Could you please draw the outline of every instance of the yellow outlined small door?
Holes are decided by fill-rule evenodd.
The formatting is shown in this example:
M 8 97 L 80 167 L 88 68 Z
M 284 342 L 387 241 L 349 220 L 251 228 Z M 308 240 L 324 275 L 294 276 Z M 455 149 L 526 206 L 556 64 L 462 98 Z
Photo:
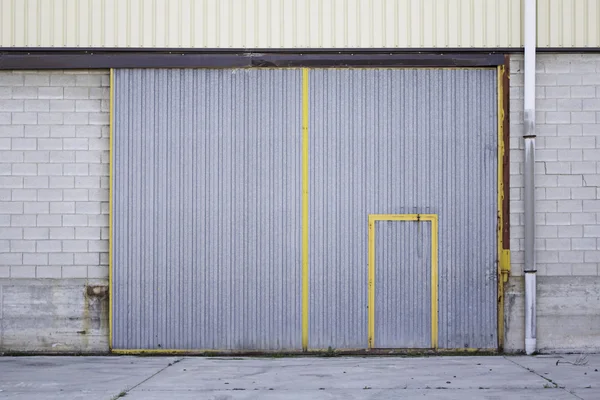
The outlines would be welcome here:
M 401 214 L 397 215 L 369 215 L 369 348 L 437 348 L 437 215 Z

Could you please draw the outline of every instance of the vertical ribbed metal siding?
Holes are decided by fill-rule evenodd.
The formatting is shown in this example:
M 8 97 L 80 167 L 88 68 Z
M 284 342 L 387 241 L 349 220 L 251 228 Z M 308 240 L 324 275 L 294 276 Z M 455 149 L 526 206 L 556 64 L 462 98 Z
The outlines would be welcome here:
M 521 0 L 253 0 L 0 0 L 0 47 L 30 47 L 213 48 L 420 48 L 520 47 L 521 43 Z M 590 12 L 588 30 L 598 33 L 597 16 Z M 577 8 L 567 0 L 560 0 L 569 10 Z M 597 45 L 596 36 L 591 36 L 590 46 Z
M 493 348 L 497 346 L 496 315 L 497 104 L 496 70 L 383 69 L 364 70 L 312 70 L 310 76 L 310 343 L 310 348 L 365 348 L 367 344 L 367 262 L 368 214 L 434 213 L 439 215 L 439 347 L 444 348 Z
M 431 343 L 431 236 L 431 222 L 395 221 L 376 221 L 375 226 L 375 333 L 374 343 L 376 348 L 431 348 Z
M 301 349 L 300 162 L 301 92 L 301 72 L 297 70 L 116 70 L 114 94 L 113 235 L 114 349 Z

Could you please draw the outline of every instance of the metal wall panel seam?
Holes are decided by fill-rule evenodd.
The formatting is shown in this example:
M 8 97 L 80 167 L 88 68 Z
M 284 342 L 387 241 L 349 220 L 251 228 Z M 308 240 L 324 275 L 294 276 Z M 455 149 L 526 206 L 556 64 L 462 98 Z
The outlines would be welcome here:
M 114 70 L 110 69 L 109 96 L 109 269 L 109 351 L 111 351 L 113 347 L 113 275 L 113 194 L 113 158 L 114 154 L 113 150 L 114 140 L 113 130 L 114 120 L 113 108 L 114 100 Z
M 302 71 L 302 346 L 304 351 L 308 350 L 309 312 L 309 215 L 309 132 L 308 128 L 309 120 L 309 68 L 303 68 Z
M 431 340 L 433 349 L 438 349 L 438 215 L 431 215 L 428 219 L 422 219 L 431 221 L 431 300 Z

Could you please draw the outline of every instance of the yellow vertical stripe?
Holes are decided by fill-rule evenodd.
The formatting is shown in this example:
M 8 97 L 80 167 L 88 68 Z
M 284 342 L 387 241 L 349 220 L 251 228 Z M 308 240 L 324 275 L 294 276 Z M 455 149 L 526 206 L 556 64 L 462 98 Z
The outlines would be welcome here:
M 113 286 L 112 282 L 113 276 L 112 270 L 113 264 L 113 231 L 112 223 L 113 201 L 113 124 L 114 115 L 113 111 L 114 99 L 114 70 L 110 69 L 109 96 L 109 347 L 112 351 L 113 343 Z
M 431 218 L 431 342 L 433 350 L 438 348 L 438 219 L 437 215 L 432 215 Z
M 368 347 L 369 349 L 374 347 L 375 315 L 375 271 L 375 217 L 370 215 L 368 222 Z
M 309 306 L 309 203 L 309 132 L 308 128 L 309 120 L 309 70 L 303 67 L 302 72 L 302 347 L 305 352 L 308 348 Z

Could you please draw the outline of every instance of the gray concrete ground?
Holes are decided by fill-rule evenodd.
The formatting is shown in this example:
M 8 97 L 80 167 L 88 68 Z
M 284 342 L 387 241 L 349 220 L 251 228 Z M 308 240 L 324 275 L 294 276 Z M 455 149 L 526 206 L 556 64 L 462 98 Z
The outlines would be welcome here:
M 342 357 L 326 358 L 304 357 L 288 358 L 116 357 L 0 357 L 0 398 L 23 399 L 132 399 L 394 399 L 403 398 L 452 399 L 600 399 L 600 355 L 587 355 L 584 359 L 576 355 L 549 355 L 536 357 L 516 356 L 486 356 L 464 357 L 449 356 L 414 358 L 388 357 Z

